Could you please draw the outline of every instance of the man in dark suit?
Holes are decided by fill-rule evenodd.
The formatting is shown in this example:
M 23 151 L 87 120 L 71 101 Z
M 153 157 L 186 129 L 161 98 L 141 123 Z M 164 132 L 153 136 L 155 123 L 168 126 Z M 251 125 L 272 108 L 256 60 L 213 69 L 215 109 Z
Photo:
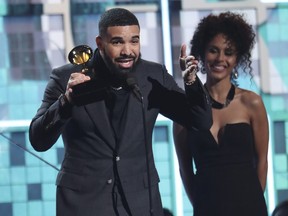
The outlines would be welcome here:
M 46 151 L 54 144 L 61 134 L 65 145 L 65 156 L 57 180 L 57 216 L 104 216 L 125 215 L 142 216 L 146 215 L 163 216 L 163 210 L 158 186 L 159 178 L 156 170 L 152 152 L 152 132 L 158 114 L 160 113 L 189 128 L 208 129 L 211 125 L 211 112 L 201 91 L 194 85 L 187 86 L 188 96 L 191 103 L 187 103 L 187 98 L 182 89 L 178 87 L 172 76 L 167 73 L 165 66 L 140 59 L 140 28 L 137 18 L 128 10 L 117 8 L 106 11 L 101 17 L 99 24 L 99 34 L 96 38 L 97 48 L 86 66 L 89 70 L 90 75 L 81 71 L 81 65 L 69 64 L 53 70 L 48 84 L 45 91 L 42 103 L 31 123 L 29 133 L 31 144 L 36 151 Z

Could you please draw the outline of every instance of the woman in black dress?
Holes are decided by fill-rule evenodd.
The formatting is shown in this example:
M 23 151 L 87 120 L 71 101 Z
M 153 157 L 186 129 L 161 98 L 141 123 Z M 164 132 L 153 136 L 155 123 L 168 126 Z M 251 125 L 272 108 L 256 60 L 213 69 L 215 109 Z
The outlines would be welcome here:
M 237 71 L 241 69 L 251 75 L 251 52 L 255 42 L 255 34 L 251 25 L 246 22 L 242 15 L 230 12 L 226 12 L 218 15 L 209 15 L 200 21 L 191 41 L 191 50 L 190 55 L 186 56 L 186 45 L 181 46 L 180 66 L 184 72 L 185 85 L 192 85 L 197 78 L 196 73 L 197 68 L 206 73 L 207 77 L 203 89 L 211 103 L 212 108 L 213 124 L 210 130 L 202 131 L 193 130 L 187 131 L 179 125 L 174 124 L 174 137 L 179 163 L 181 176 L 185 189 L 194 209 L 194 216 L 267 216 L 267 210 L 263 193 L 265 189 L 267 170 L 268 136 L 269 136 L 267 115 L 264 105 L 260 96 L 253 92 L 237 87 L 236 79 L 238 75 Z M 193 170 L 192 161 L 194 161 L 196 170 Z

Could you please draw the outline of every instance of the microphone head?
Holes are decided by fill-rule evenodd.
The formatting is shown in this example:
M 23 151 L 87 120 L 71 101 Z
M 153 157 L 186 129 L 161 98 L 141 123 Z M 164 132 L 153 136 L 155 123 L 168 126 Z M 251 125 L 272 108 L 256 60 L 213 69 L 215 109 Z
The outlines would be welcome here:
M 140 91 L 140 89 L 137 83 L 136 78 L 132 75 L 134 74 L 127 74 L 126 81 L 127 86 L 132 90 L 135 95 L 143 105 L 143 99 L 142 95 Z
M 127 74 L 126 83 L 128 87 L 135 88 L 136 85 L 137 87 L 137 82 L 135 77 L 133 75 L 129 74 Z

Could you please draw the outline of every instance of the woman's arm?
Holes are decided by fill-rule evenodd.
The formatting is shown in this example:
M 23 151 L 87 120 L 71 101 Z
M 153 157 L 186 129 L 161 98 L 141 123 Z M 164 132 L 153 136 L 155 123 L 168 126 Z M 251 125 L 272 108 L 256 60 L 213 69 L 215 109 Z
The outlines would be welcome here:
M 176 123 L 173 123 L 173 133 L 174 141 L 176 152 L 178 158 L 180 173 L 185 190 L 188 197 L 192 205 L 193 203 L 193 183 L 194 173 L 192 163 L 192 158 L 191 151 L 189 148 L 187 138 L 187 132 L 188 132 L 185 128 L 180 125 Z
M 250 102 L 251 118 L 251 123 L 253 130 L 254 136 L 255 146 L 257 157 L 257 171 L 260 183 L 263 191 L 265 190 L 267 176 L 268 164 L 267 156 L 268 152 L 269 131 L 267 115 L 265 107 L 262 100 L 260 96 L 253 93 L 250 94 L 251 98 Z

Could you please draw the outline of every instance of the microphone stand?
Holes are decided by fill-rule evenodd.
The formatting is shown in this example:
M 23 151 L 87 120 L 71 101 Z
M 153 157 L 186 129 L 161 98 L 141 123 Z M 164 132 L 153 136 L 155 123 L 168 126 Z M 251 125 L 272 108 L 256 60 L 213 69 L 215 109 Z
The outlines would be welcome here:
M 153 207 L 151 189 L 151 177 L 149 163 L 149 156 L 148 158 L 149 153 L 147 135 L 147 129 L 145 121 L 146 119 L 145 112 L 145 108 L 143 100 L 143 97 L 137 84 L 135 79 L 131 77 L 127 79 L 127 82 L 128 86 L 132 87 L 134 93 L 136 97 L 140 100 L 142 108 L 142 116 L 143 122 L 144 136 L 146 161 L 147 170 L 148 186 L 149 200 L 150 210 L 150 216 L 153 216 Z
M 61 171 L 58 168 L 42 158 L 37 155 L 31 151 L 15 142 L 13 140 L 6 136 L 1 132 L 0 131 L 0 135 L 10 142 L 11 143 L 15 145 L 25 151 L 29 153 L 40 160 L 48 165 L 58 171 Z
M 151 177 L 150 173 L 149 160 L 148 153 L 149 153 L 147 137 L 147 130 L 145 120 L 146 118 L 145 113 L 145 109 L 143 101 L 143 97 L 139 90 L 140 95 L 141 95 L 142 113 L 143 122 L 144 132 L 145 133 L 144 136 L 145 145 L 146 155 L 146 159 L 147 173 L 149 194 L 150 213 L 151 216 L 153 216 L 152 196 L 151 191 Z
M 149 202 L 150 208 L 150 216 L 153 216 L 153 207 L 151 189 L 151 179 L 149 163 L 149 156 L 148 158 L 149 153 L 147 135 L 147 128 L 145 122 L 146 118 L 145 113 L 145 108 L 143 100 L 143 96 L 138 85 L 135 77 L 132 76 L 134 75 L 128 74 L 127 75 L 126 79 L 126 83 L 133 91 L 133 92 L 138 100 L 141 102 L 142 110 L 143 127 L 144 131 L 145 152 L 146 160 L 147 171 L 148 185 Z

